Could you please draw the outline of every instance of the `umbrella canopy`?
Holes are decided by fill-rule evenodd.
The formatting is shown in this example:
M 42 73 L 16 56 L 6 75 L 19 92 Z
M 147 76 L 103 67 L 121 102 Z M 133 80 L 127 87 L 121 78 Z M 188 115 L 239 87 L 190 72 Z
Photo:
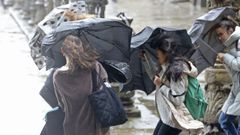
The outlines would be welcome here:
M 83 14 L 87 12 L 86 9 L 86 5 L 84 0 L 79 0 L 81 1 L 71 3 L 54 8 L 48 15 L 46 15 L 42 21 L 38 23 L 38 27 L 46 34 L 52 33 L 62 22 L 66 22 L 70 20 L 71 20 L 70 16 L 65 16 L 66 12 L 64 11 L 70 11 L 74 13 L 79 15 Z
M 197 19 L 189 30 L 188 32 L 191 38 L 193 44 L 198 48 L 192 56 L 191 58 L 196 66 L 200 74 L 205 68 L 215 65 L 214 64 L 216 59 L 217 53 L 223 50 L 224 49 L 224 45 L 220 42 L 215 31 L 212 30 L 215 25 L 221 21 L 224 17 L 229 16 L 235 16 L 236 14 L 233 10 L 233 9 L 228 7 L 224 7 L 222 8 L 217 8 L 210 11 Z
M 136 89 L 145 91 L 148 95 L 149 94 L 155 90 L 155 87 L 153 83 L 153 79 L 154 77 L 158 72 L 157 60 L 155 48 L 156 43 L 154 42 L 158 41 L 159 37 L 162 37 L 163 35 L 171 37 L 175 39 L 179 44 L 175 49 L 177 54 L 178 53 L 180 54 L 178 55 L 183 55 L 187 57 L 189 57 L 192 55 L 194 46 L 192 45 L 191 40 L 187 33 L 188 32 L 184 29 L 164 28 L 156 28 L 154 29 L 150 27 L 146 27 L 140 32 L 134 36 L 132 37 L 131 44 L 131 50 L 132 48 L 131 55 L 130 66 L 132 71 L 133 77 L 132 81 L 123 88 L 123 91 L 132 90 L 136 90 Z M 143 61 L 141 57 L 140 56 L 144 50 L 144 59 Z
M 99 53 L 101 57 L 100 61 L 106 65 L 107 61 L 113 61 L 110 63 L 115 63 L 117 66 L 116 61 L 118 62 L 129 63 L 130 57 L 130 43 L 131 39 L 132 29 L 123 23 L 118 19 L 89 18 L 91 19 L 86 19 L 82 20 L 67 22 L 62 23 L 54 32 L 45 36 L 42 43 L 42 54 L 47 58 L 47 62 L 46 69 L 61 67 L 65 64 L 65 59 L 62 55 L 60 49 L 64 40 L 66 36 L 70 35 L 74 35 L 89 43 L 89 45 Z M 106 71 L 110 74 L 110 72 L 114 71 L 114 69 Z M 131 78 L 129 74 L 124 78 Z M 115 76 L 111 78 L 119 78 Z M 118 81 L 123 82 L 122 79 Z M 111 67 L 115 66 L 110 66 Z
M 36 30 L 33 36 L 30 40 L 29 44 L 31 51 L 31 57 L 33 58 L 34 62 L 37 66 L 39 70 L 43 68 L 45 65 L 45 60 L 44 56 L 41 55 L 41 46 L 42 40 L 45 35 L 53 32 L 62 22 L 69 21 L 72 19 L 65 15 L 65 11 L 70 11 L 73 13 L 78 15 L 86 13 L 86 6 L 85 2 L 80 0 L 81 1 L 71 3 L 66 5 L 63 5 L 59 7 L 54 8 L 42 21 L 38 23 Z

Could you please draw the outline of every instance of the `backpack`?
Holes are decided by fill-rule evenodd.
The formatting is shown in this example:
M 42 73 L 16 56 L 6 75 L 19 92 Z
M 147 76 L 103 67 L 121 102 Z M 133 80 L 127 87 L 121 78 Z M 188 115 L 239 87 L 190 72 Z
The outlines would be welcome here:
M 196 78 L 189 76 L 188 77 L 188 89 L 185 96 L 185 100 L 184 103 L 192 116 L 194 119 L 198 119 L 203 118 L 207 108 L 207 104 L 208 105 L 204 96 L 202 88 L 201 89 L 200 84 L 197 78 Z
M 194 119 L 198 119 L 203 118 L 207 108 L 207 104 L 208 105 L 204 96 L 203 91 L 198 80 L 196 78 L 189 76 L 188 77 L 188 85 L 187 90 L 185 94 L 185 99 L 184 103 L 190 113 Z M 180 72 L 182 70 L 178 69 L 180 66 L 182 61 L 183 62 L 186 63 L 189 67 L 189 68 L 191 67 L 188 62 L 184 59 L 180 58 L 175 58 L 175 62 L 170 66 L 169 64 L 169 66 L 164 74 L 164 76 L 168 76 L 169 73 L 172 73 L 172 75 L 177 76 L 181 75 Z M 174 79 L 177 80 L 177 78 Z M 177 66 L 178 68 L 176 68 Z

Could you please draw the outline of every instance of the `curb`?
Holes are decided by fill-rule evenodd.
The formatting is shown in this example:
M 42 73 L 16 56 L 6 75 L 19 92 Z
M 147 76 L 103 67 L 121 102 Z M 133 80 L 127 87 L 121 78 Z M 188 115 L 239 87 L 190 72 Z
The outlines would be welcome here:
M 13 8 L 9 8 L 9 11 L 10 15 L 19 27 L 20 29 L 26 37 L 28 41 L 29 40 L 30 40 L 32 36 L 35 29 L 35 27 L 28 24 L 27 21 L 29 20 L 26 20 L 22 19 L 20 14 L 17 12 L 20 10 L 14 10 Z

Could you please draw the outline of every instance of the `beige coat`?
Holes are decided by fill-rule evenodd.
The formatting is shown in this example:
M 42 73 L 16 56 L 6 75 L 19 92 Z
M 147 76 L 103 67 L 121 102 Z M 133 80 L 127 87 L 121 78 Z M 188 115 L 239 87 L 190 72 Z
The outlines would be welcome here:
M 191 64 L 192 68 L 191 72 L 187 66 L 188 65 L 184 65 L 184 73 L 181 77 L 181 80 L 180 80 L 176 82 L 172 81 L 168 82 L 165 82 L 164 85 L 157 89 L 155 97 L 157 109 L 159 113 L 161 121 L 165 124 L 170 126 L 176 128 L 183 130 L 199 130 L 203 128 L 204 126 L 202 122 L 193 119 L 189 112 L 184 103 L 185 97 L 186 96 L 181 94 L 185 92 L 186 92 L 188 84 L 188 80 L 187 76 L 189 75 L 195 77 L 197 76 L 197 69 Z M 160 77 L 162 77 L 164 72 L 166 71 L 166 65 L 164 65 L 160 74 Z M 174 97 L 173 95 L 181 95 L 183 96 Z

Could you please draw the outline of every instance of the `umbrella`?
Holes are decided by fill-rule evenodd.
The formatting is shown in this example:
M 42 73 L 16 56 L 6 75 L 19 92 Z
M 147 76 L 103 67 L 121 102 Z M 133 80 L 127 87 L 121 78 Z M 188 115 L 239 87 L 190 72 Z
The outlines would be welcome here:
M 184 29 L 166 28 L 159 28 L 159 27 L 154 29 L 150 27 L 146 27 L 140 32 L 134 36 L 132 37 L 131 44 L 131 50 L 132 48 L 131 55 L 130 66 L 132 71 L 133 77 L 132 82 L 124 86 L 123 91 L 131 90 L 135 90 L 137 89 L 145 91 L 148 94 L 155 90 L 155 85 L 154 87 L 153 80 L 154 76 L 158 73 L 156 51 L 151 47 L 153 47 L 153 43 L 160 37 L 164 35 L 166 35 L 172 37 L 178 41 L 179 45 L 175 47 L 176 52 L 187 57 L 189 57 L 192 55 L 194 46 L 192 45 L 191 40 L 187 33 L 188 32 Z M 144 61 L 139 57 L 140 55 L 144 50 L 144 56 L 142 56 L 146 59 Z
M 101 56 L 100 61 L 102 62 L 109 63 L 109 61 L 115 61 L 115 64 L 110 64 L 117 66 L 116 62 L 128 63 L 130 59 L 130 44 L 132 29 L 123 23 L 118 19 L 89 18 L 91 19 L 77 20 L 79 21 L 64 22 L 52 33 L 45 36 L 42 43 L 42 53 L 47 59 L 47 66 L 46 64 L 47 69 L 53 68 L 57 68 L 62 66 L 65 64 L 65 60 L 61 53 L 60 49 L 64 40 L 67 35 L 73 35 L 77 36 L 83 40 L 87 41 L 93 49 L 95 49 Z M 108 73 L 113 72 L 114 69 L 110 70 L 107 70 Z M 131 78 L 129 74 L 124 78 Z M 115 76 L 111 78 L 119 78 Z M 121 69 L 123 67 L 118 65 Z M 122 79 L 118 81 L 123 82 Z
M 131 54 L 130 67 L 132 75 L 132 79 L 129 83 L 125 84 L 121 90 L 123 92 L 137 90 L 141 90 L 148 94 L 152 93 L 155 89 L 155 84 L 154 86 L 153 82 L 148 75 L 148 74 L 144 65 L 142 61 L 139 57 L 139 55 L 141 52 L 141 50 L 137 48 L 135 48 L 131 50 Z
M 214 65 L 216 59 L 217 53 L 223 50 L 224 49 L 224 45 L 220 42 L 216 34 L 212 29 L 216 24 L 220 22 L 223 17 L 230 16 L 235 16 L 236 13 L 234 12 L 232 8 L 226 7 L 222 7 L 224 8 L 217 8 L 210 11 L 197 19 L 189 30 L 188 32 L 191 38 L 192 42 L 196 47 L 197 48 L 195 52 L 191 57 L 193 61 L 199 72 L 200 73 L 206 68 Z
M 45 60 L 44 56 L 41 55 L 41 46 L 42 40 L 45 35 L 53 32 L 62 22 L 66 21 L 70 21 L 72 19 L 68 17 L 70 16 L 65 16 L 65 11 L 70 11 L 75 14 L 79 15 L 80 14 L 86 13 L 85 2 L 80 0 L 81 1 L 71 3 L 69 4 L 60 6 L 55 8 L 40 22 L 38 24 L 35 32 L 30 40 L 29 44 L 31 51 L 31 55 L 33 59 L 39 70 L 43 68 L 45 65 Z

